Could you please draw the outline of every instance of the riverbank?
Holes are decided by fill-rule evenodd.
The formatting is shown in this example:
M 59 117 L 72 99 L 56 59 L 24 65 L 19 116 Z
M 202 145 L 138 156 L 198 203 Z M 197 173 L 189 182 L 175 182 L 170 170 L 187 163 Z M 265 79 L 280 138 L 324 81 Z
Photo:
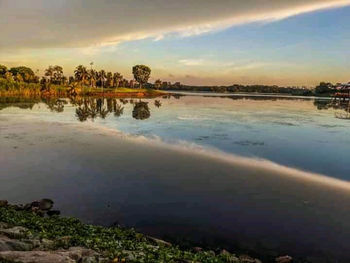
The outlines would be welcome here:
M 105 88 L 105 89 L 86 86 L 72 85 L 68 86 L 60 85 L 50 85 L 49 87 L 43 88 L 40 84 L 36 83 L 19 83 L 15 82 L 10 85 L 6 85 L 4 84 L 0 85 L 0 96 L 5 97 L 17 96 L 24 97 L 58 97 L 81 96 L 90 96 L 92 97 L 99 96 L 115 98 L 155 98 L 161 96 L 167 95 L 166 91 L 161 91 L 153 89 L 125 88 L 126 87 L 110 88 Z
M 134 230 L 120 227 L 101 227 L 82 223 L 77 219 L 60 217 L 51 212 L 52 202 L 48 198 L 25 205 L 11 205 L 4 201 L 0 201 L 0 260 L 6 260 L 10 262 L 87 262 L 91 263 L 104 262 L 206 262 L 234 262 L 238 263 L 249 262 L 259 263 L 262 262 L 246 255 L 236 256 L 225 250 L 217 251 L 206 251 L 199 247 L 195 247 L 190 250 L 181 250 L 178 246 L 162 240 L 139 233 Z
M 273 262 L 274 258 L 288 254 L 295 259 L 308 257 L 308 262 L 348 262 L 347 241 L 350 234 L 350 213 L 344 204 L 350 202 L 349 182 L 297 170 L 266 161 L 239 157 L 211 150 L 199 149 L 184 145 L 169 145 L 158 140 L 131 136 L 90 123 L 79 123 L 49 122 L 38 119 L 2 114 L 0 118 L 1 137 L 0 164 L 4 173 L 0 178 L 0 199 L 7 199 L 13 203 L 24 203 L 44 196 L 53 199 L 63 216 L 73 216 L 88 224 L 111 225 L 117 222 L 128 227 L 134 227 L 140 232 L 167 240 L 186 238 L 204 248 L 203 243 L 255 256 L 265 262 Z

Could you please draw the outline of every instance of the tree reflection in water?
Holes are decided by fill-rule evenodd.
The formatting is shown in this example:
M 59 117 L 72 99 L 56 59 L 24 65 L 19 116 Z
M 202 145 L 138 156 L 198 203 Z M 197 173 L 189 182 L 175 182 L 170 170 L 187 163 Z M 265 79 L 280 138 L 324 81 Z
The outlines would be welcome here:
M 113 108 L 114 116 L 119 117 L 123 114 L 124 110 L 124 107 L 116 102 L 116 100 L 113 100 Z
M 109 98 L 105 99 L 101 98 L 81 98 L 79 99 L 75 98 L 74 100 L 70 100 L 73 106 L 77 106 L 76 111 L 76 115 L 78 120 L 82 122 L 89 119 L 93 120 L 98 117 L 104 119 L 111 113 L 114 113 L 114 116 L 119 117 L 123 115 L 124 111 L 123 105 L 129 103 L 134 105 L 132 113 L 133 118 L 139 120 L 143 120 L 149 118 L 151 114 L 149 109 L 148 102 L 141 102 L 143 101 L 136 102 L 130 98 L 130 100 L 122 99 L 118 100 L 122 103 L 118 103 L 117 99 Z
M 149 118 L 150 116 L 150 111 L 148 106 L 148 102 L 144 102 L 140 101 L 134 104 L 134 106 L 132 114 L 133 118 L 137 119 L 138 120 L 144 120 Z
M 118 100 L 109 98 L 110 99 L 96 98 L 82 98 L 82 101 L 76 101 L 76 105 L 78 106 L 76 109 L 76 115 L 79 121 L 85 121 L 89 119 L 93 120 L 98 117 L 105 119 L 109 114 L 110 113 L 114 112 L 116 116 L 121 116 L 123 113 L 123 107 L 117 103 L 117 101 Z
M 46 98 L 48 99 L 43 99 L 43 101 L 52 112 L 63 112 L 64 110 L 64 105 L 66 105 L 68 103 L 67 100 L 63 99 L 51 98 Z
M 160 100 L 156 100 L 155 99 L 154 104 L 157 108 L 161 107 L 162 104 L 161 104 Z
M 350 119 L 350 100 L 348 99 L 342 99 L 334 98 L 331 100 L 329 100 L 315 99 L 314 104 L 317 108 L 319 110 L 324 110 L 333 109 L 337 110 L 335 113 L 335 117 L 339 119 Z
M 129 104 L 133 104 L 132 117 L 138 120 L 145 120 L 150 118 L 151 114 L 148 102 L 135 99 L 98 98 L 73 96 L 68 99 L 66 98 L 48 97 L 44 98 L 36 97 L 0 97 L 0 110 L 10 107 L 16 107 L 24 109 L 32 109 L 34 105 L 41 102 L 45 104 L 50 111 L 59 113 L 64 111 L 65 105 L 69 103 L 76 108 L 75 111 L 77 119 L 82 122 L 89 119 L 93 120 L 97 118 L 105 118 L 112 113 L 116 117 L 121 117 L 124 113 L 124 105 Z M 340 99 L 336 98 L 331 99 L 327 98 L 318 98 L 313 100 L 314 106 L 319 110 L 326 110 L 333 109 L 337 111 L 334 113 L 335 118 L 344 119 L 350 119 L 350 100 L 345 98 Z M 237 100 L 272 101 L 295 100 L 304 100 L 306 99 L 267 96 L 263 97 L 248 96 L 220 96 L 223 98 L 228 98 L 232 100 Z M 181 95 L 172 94 L 162 96 L 162 100 L 172 98 L 179 99 L 185 95 Z M 160 99 L 155 99 L 152 104 L 157 108 L 159 108 L 163 105 Z

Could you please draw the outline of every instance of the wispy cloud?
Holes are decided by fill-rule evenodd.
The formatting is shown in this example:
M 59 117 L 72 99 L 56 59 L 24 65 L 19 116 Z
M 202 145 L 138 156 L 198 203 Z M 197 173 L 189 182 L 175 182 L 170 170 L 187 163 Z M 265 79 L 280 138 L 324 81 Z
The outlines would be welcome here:
M 203 65 L 205 64 L 205 60 L 201 59 L 182 59 L 178 61 L 181 64 L 188 66 L 198 66 Z
M 350 4 L 350 0 L 257 0 L 247 1 L 233 0 L 229 1 L 223 0 L 203 0 L 153 1 L 133 0 L 105 1 L 83 0 L 59 1 L 40 0 L 34 1 L 10 0 L 0 0 L 0 23 L 7 26 L 1 28 L 4 37 L 0 38 L 0 48 L 29 48 L 106 46 L 115 45 L 121 42 L 137 40 L 148 38 L 158 41 L 169 35 L 177 35 L 183 37 L 198 35 L 224 29 L 232 26 L 255 22 L 270 22 L 305 13 L 319 10 L 342 7 Z

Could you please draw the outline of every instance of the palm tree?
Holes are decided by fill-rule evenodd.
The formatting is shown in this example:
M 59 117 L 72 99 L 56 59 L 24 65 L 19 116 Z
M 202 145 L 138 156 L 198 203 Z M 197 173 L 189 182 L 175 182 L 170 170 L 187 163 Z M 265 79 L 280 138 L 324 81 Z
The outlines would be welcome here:
M 106 78 L 106 72 L 104 70 L 100 70 L 98 73 L 98 78 L 101 84 L 102 90 L 102 92 L 105 84 Z
M 79 67 L 78 65 L 74 72 L 76 80 L 82 83 L 83 84 L 84 84 L 89 74 L 88 73 L 87 69 L 83 65 L 79 65 Z
M 88 71 L 90 81 L 90 85 L 91 87 L 96 86 L 97 72 L 94 70 L 92 69 Z
M 114 85 L 114 81 L 112 72 L 107 72 L 106 77 L 106 87 L 113 87 Z
M 55 65 L 53 68 L 53 77 L 56 85 L 57 84 L 62 84 L 62 81 L 64 76 L 63 75 L 63 68 L 61 66 Z
M 113 77 L 114 83 L 116 87 L 117 88 L 118 88 L 123 79 L 123 76 L 119 73 L 117 72 L 113 74 Z
M 45 71 L 45 76 L 49 77 L 50 84 L 52 82 L 54 74 L 54 67 L 50 65 Z

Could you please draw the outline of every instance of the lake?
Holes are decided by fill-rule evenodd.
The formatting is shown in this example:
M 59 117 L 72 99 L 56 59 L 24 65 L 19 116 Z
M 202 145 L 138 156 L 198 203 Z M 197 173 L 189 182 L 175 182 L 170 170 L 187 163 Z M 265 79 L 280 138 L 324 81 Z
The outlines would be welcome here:
M 154 99 L 66 98 L 56 99 L 0 98 L 1 138 L 2 142 L 1 158 L 0 199 L 8 199 L 14 202 L 28 202 L 33 198 L 52 197 L 63 214 L 76 216 L 88 222 L 107 225 L 115 223 L 134 227 L 141 231 L 169 239 L 186 239 L 210 246 L 220 246 L 259 254 L 291 254 L 295 257 L 309 257 L 310 262 L 349 262 L 350 213 L 346 207 L 350 198 L 350 166 L 348 160 L 350 149 L 350 120 L 347 119 L 348 102 L 338 103 L 328 99 L 266 95 L 186 94 L 173 94 Z M 94 132 L 92 137 L 84 137 L 84 130 Z M 114 131 L 120 140 L 114 144 L 112 137 Z M 303 177 L 312 179 L 304 182 Z M 71 126 L 79 130 L 69 130 Z

